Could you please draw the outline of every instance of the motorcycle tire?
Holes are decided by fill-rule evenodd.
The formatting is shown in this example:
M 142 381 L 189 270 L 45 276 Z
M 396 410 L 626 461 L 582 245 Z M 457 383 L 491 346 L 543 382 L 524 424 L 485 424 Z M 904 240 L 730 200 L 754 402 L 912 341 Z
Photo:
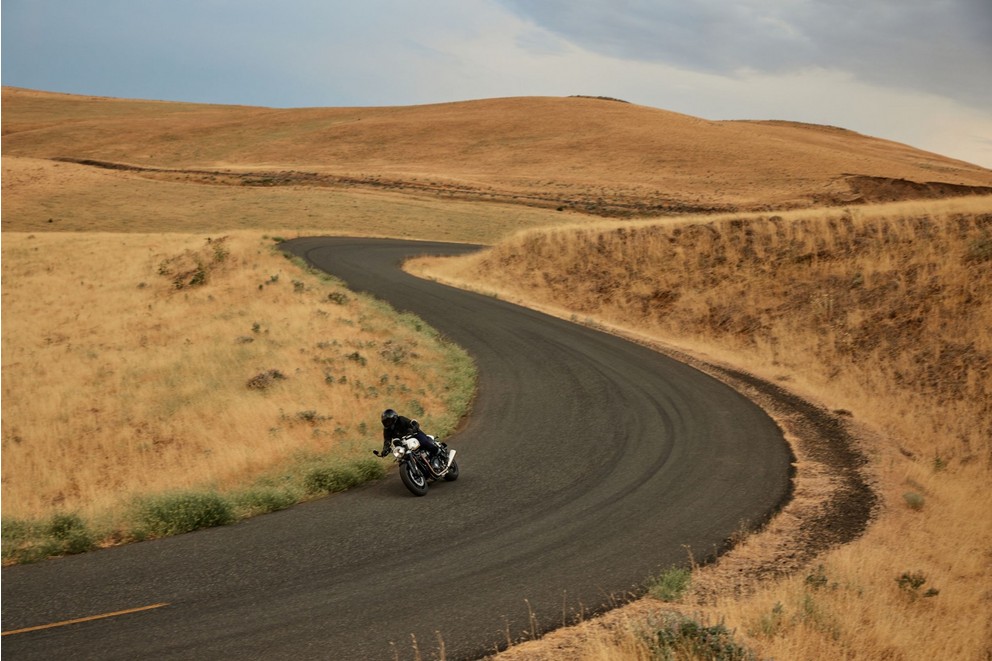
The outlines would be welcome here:
M 401 480 L 410 492 L 417 496 L 424 496 L 428 490 L 428 482 L 421 469 L 412 461 L 402 462 L 399 469 Z
M 443 479 L 450 482 L 458 479 L 459 471 L 457 460 L 453 460 L 448 470 L 444 475 Z

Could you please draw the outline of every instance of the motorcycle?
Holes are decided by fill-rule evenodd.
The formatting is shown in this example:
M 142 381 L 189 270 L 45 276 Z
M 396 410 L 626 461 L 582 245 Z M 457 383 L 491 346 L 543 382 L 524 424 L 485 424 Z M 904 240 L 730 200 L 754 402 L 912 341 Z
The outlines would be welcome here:
M 456 450 L 448 448 L 446 443 L 436 442 L 440 450 L 432 461 L 426 449 L 422 447 L 420 442 L 414 435 L 391 440 L 392 454 L 398 463 L 401 480 L 410 492 L 417 496 L 426 495 L 430 483 L 440 479 L 447 481 L 455 481 L 459 474 L 459 468 L 455 458 Z

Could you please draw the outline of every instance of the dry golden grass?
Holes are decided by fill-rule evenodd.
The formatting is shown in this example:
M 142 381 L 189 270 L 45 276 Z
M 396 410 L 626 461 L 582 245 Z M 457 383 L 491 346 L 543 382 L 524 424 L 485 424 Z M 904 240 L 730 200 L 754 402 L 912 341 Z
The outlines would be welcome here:
M 4 155 L 45 159 L 65 157 L 184 169 L 286 170 L 345 175 L 373 188 L 388 180 L 398 188 L 448 196 L 458 190 L 475 196 L 492 194 L 507 202 L 569 208 L 616 215 L 693 210 L 782 207 L 948 194 L 938 190 L 914 190 L 909 182 L 992 187 L 992 172 L 980 167 L 835 128 L 780 122 L 713 122 L 643 106 L 588 98 L 513 98 L 405 107 L 273 109 L 88 98 L 3 88 Z
M 748 588 L 742 598 L 701 589 L 678 607 L 711 623 L 722 619 L 762 656 L 786 659 L 983 659 L 992 650 L 989 425 L 989 198 L 911 206 L 770 212 L 826 204 L 948 196 L 959 186 L 992 187 L 990 170 L 838 129 L 776 122 L 710 122 L 649 108 L 593 99 L 504 99 L 413 107 L 278 110 L 81 97 L 3 89 L 3 520 L 71 508 L 96 512 L 135 492 L 204 482 L 238 485 L 299 449 L 346 448 L 368 420 L 345 413 L 381 407 L 369 388 L 409 388 L 431 415 L 442 410 L 402 374 L 434 364 L 435 349 L 422 346 L 419 367 L 381 365 L 385 343 L 423 342 L 366 302 L 331 303 L 325 286 L 270 252 L 261 234 L 357 234 L 496 243 L 520 229 L 571 224 L 560 231 L 530 232 L 501 244 L 482 260 L 430 266 L 439 274 L 562 314 L 673 342 L 706 358 L 742 366 L 854 417 L 878 431 L 866 447 L 884 508 L 866 535 L 817 559 L 824 567 Z M 628 625 L 557 648 L 516 648 L 509 658 L 585 658 L 645 658 L 637 617 Z M 229 238 L 230 254 L 204 287 L 175 291 L 158 271 L 165 259 L 214 251 L 206 236 Z M 598 222 L 571 209 L 609 216 L 724 208 L 733 213 L 632 223 Z M 290 377 L 261 392 L 247 389 L 247 380 L 272 368 Z M 112 170 L 50 160 L 63 157 L 124 163 L 146 169 Z M 763 553 L 761 535 L 746 540 L 731 556 Z M 698 584 L 720 584 L 720 563 L 699 571 Z M 898 578 L 926 577 L 919 589 Z M 275 171 L 280 185 L 260 187 Z M 215 179 L 194 169 L 231 173 Z
M 367 190 L 349 190 L 298 186 L 277 188 L 192 184 L 181 181 L 148 179 L 128 172 L 94 168 L 76 164 L 4 155 L 2 162 L 3 209 L 2 228 L 4 232 L 170 232 L 191 233 L 278 228 L 284 233 L 380 236 L 489 244 L 522 228 L 548 225 L 567 217 L 581 222 L 583 216 L 515 205 L 472 202 Z
M 419 263 L 414 269 L 553 311 L 689 348 L 711 360 L 730 363 L 783 383 L 833 409 L 844 409 L 877 432 L 864 446 L 884 508 L 864 538 L 822 556 L 823 568 L 755 587 L 750 597 L 727 596 L 687 607 L 725 621 L 764 658 L 815 659 L 980 659 L 992 649 L 992 496 L 987 488 L 992 478 L 992 197 L 948 201 L 798 212 L 773 216 L 755 214 L 525 232 L 477 256 Z M 926 578 L 922 586 L 912 587 L 912 577 Z M 604 658 L 634 658 L 609 652 Z
M 505 297 L 528 300 L 575 315 L 584 316 L 706 348 L 722 359 L 747 354 L 773 375 L 788 374 L 804 388 L 837 393 L 837 398 L 866 403 L 885 393 L 889 416 L 882 426 L 898 430 L 908 452 L 965 461 L 988 456 L 992 406 L 987 375 L 992 354 L 992 307 L 990 198 L 968 198 L 940 203 L 865 207 L 775 215 L 742 215 L 528 231 L 483 253 L 438 263 L 429 270 L 432 275 L 481 287 Z M 947 445 L 939 446 L 919 428 L 917 419 L 936 405 L 944 411 L 967 406 L 970 416 L 948 415 Z
M 426 429 L 453 428 L 443 347 L 408 323 L 395 323 L 385 310 L 331 282 L 325 282 L 284 258 L 260 233 L 244 232 L 209 238 L 181 234 L 3 233 L 3 517 L 39 518 L 57 511 L 77 511 L 89 516 L 121 509 L 134 495 L 208 486 L 231 490 L 280 467 L 301 453 L 365 453 L 378 443 L 378 411 L 389 406 L 422 411 Z M 250 379 L 273 369 L 285 377 L 252 389 Z M 194 281 L 202 271 L 205 283 L 176 288 L 176 277 Z

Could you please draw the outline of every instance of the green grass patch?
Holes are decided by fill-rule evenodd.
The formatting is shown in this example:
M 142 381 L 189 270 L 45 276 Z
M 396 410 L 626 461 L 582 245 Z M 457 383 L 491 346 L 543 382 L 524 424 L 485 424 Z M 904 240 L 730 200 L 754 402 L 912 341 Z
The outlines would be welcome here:
M 346 460 L 330 455 L 299 455 L 281 470 L 259 478 L 255 484 L 239 490 L 223 493 L 211 490 L 174 492 L 141 497 L 136 500 L 113 529 L 102 529 L 98 532 L 77 514 L 58 514 L 48 519 L 39 521 L 4 518 L 2 524 L 3 564 L 29 563 L 51 557 L 85 552 L 96 548 L 101 541 L 109 544 L 165 537 L 232 523 L 238 520 L 287 508 L 305 500 L 348 489 L 386 476 L 387 465 L 379 459 L 362 457 Z M 357 452 L 364 444 L 357 441 L 348 452 Z
M 372 457 L 347 460 L 328 455 L 300 455 L 281 471 L 262 477 L 252 486 L 226 493 L 211 490 L 165 493 L 138 498 L 113 529 L 106 527 L 99 531 L 76 514 L 58 514 L 48 519 L 38 521 L 4 518 L 2 524 L 3 564 L 15 564 L 35 562 L 43 559 L 93 550 L 102 542 L 109 544 L 165 537 L 228 524 L 246 518 L 285 509 L 303 501 L 331 493 L 338 492 L 384 477 L 387 471 L 386 464 Z
M 256 486 L 236 493 L 231 496 L 232 505 L 237 518 L 244 518 L 285 509 L 299 502 L 300 494 L 291 488 L 286 487 L 282 488 L 267 486 Z
M 672 566 L 650 580 L 648 586 L 648 594 L 657 599 L 667 602 L 677 601 L 688 588 L 691 581 L 691 570 Z
M 385 476 L 386 471 L 384 467 L 378 460 L 361 458 L 345 463 L 337 463 L 313 466 L 306 471 L 303 482 L 306 493 L 311 494 L 332 493 L 342 491 Z
M 146 497 L 139 499 L 134 506 L 135 534 L 138 538 L 164 537 L 232 523 L 235 519 L 234 511 L 230 502 L 218 493 L 187 491 Z
M 4 518 L 2 525 L 2 552 L 4 564 L 11 563 L 27 563 L 50 557 L 82 553 L 96 548 L 96 536 L 79 515 L 72 513 L 58 513 L 48 519 L 40 521 L 32 521 Z

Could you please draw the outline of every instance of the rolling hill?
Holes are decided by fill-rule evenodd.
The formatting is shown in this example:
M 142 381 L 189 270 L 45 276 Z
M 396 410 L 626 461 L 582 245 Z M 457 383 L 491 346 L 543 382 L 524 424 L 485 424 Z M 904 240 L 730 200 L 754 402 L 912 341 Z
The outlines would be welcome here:
M 145 177 L 222 185 L 355 187 L 472 200 L 481 199 L 611 216 L 642 216 L 687 212 L 775 209 L 992 193 L 992 170 L 835 127 L 776 121 L 712 121 L 609 99 L 582 97 L 507 98 L 404 107 L 278 109 L 87 97 L 4 87 L 3 92 L 3 157 L 12 158 L 55 159 L 132 171 Z
M 975 658 L 988 648 L 992 626 L 972 616 L 988 610 L 991 379 L 992 170 L 838 128 L 779 121 L 711 121 L 602 98 L 507 98 L 410 107 L 277 109 L 85 97 L 4 87 L 3 94 L 4 382 L 5 470 L 14 470 L 16 452 L 31 451 L 19 427 L 48 430 L 55 413 L 77 426 L 65 438 L 104 440 L 114 428 L 146 458 L 145 446 L 180 449 L 162 414 L 157 402 L 173 400 L 172 375 L 189 366 L 192 384 L 232 384 L 240 402 L 246 378 L 268 367 L 311 375 L 304 392 L 320 402 L 289 417 L 283 411 L 250 424 L 244 442 L 287 424 L 297 443 L 325 442 L 310 425 L 330 386 L 324 351 L 342 347 L 335 388 L 357 382 L 358 351 L 383 340 L 367 321 L 329 341 L 327 311 L 303 314 L 318 330 L 294 330 L 279 320 L 305 284 L 270 248 L 284 237 L 308 235 L 385 236 L 489 244 L 494 248 L 461 261 L 422 264 L 423 273 L 657 344 L 728 365 L 814 403 L 839 427 L 858 433 L 878 510 L 867 532 L 856 540 L 827 550 L 807 522 L 835 524 L 822 507 L 846 488 L 813 465 L 824 454 L 797 433 L 796 497 L 767 530 L 743 540 L 725 563 L 692 573 L 693 588 L 679 608 L 707 622 L 725 622 L 763 658 Z M 162 269 L 197 251 L 216 256 L 248 284 L 175 292 Z M 614 631 L 599 637 L 566 631 L 541 652 L 522 647 L 513 658 L 636 658 L 563 652 L 578 644 L 613 651 Z M 256 364 L 270 326 L 290 356 Z M 232 440 L 227 417 L 202 415 L 204 436 Z M 349 330 L 355 322 L 337 307 L 348 296 L 332 291 L 322 302 Z M 74 481 L 81 472 L 62 449 L 54 453 Z M 365 385 L 340 409 L 367 407 Z M 136 382 L 153 404 L 134 411 Z M 136 366 L 162 372 L 135 380 Z M 61 507 L 74 486 L 48 500 Z M 81 453 L 97 462 L 116 453 Z M 207 378 L 205 364 L 228 375 Z M 284 407 L 302 408 L 303 394 Z

